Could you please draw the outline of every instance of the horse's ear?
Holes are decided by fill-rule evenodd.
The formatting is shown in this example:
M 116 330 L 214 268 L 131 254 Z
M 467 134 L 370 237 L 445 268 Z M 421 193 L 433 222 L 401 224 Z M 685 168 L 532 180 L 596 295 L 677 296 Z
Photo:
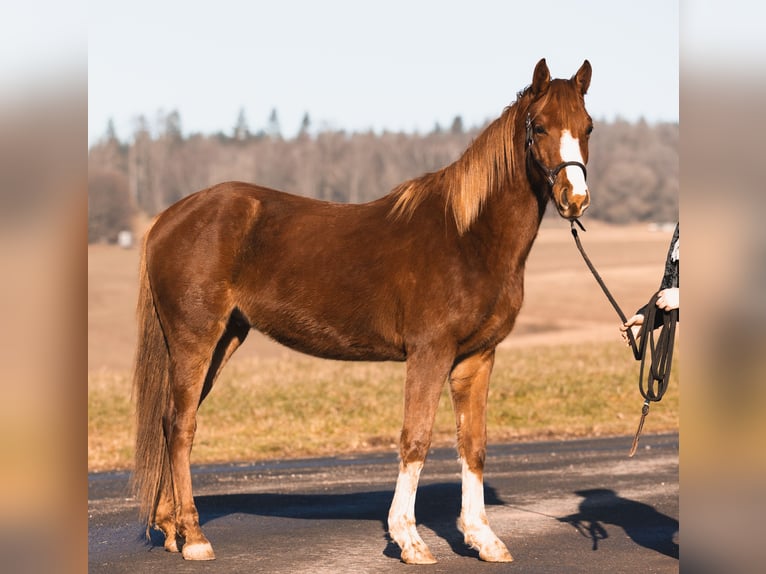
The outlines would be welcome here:
M 579 88 L 582 95 L 586 94 L 590 84 L 592 72 L 592 68 L 588 60 L 586 59 L 578 71 L 572 79 Z
M 542 58 L 537 64 L 534 71 L 532 85 L 532 92 L 537 96 L 543 94 L 547 89 L 550 83 L 550 73 L 545 58 Z

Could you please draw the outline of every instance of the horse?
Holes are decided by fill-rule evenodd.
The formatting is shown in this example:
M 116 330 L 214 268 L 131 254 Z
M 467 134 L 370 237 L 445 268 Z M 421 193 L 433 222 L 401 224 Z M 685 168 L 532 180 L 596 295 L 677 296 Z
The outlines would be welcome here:
M 135 463 L 132 482 L 148 538 L 150 527 L 163 532 L 165 549 L 191 560 L 215 559 L 213 548 L 201 529 L 193 497 L 190 458 L 198 410 L 227 361 L 253 328 L 294 350 L 331 360 L 406 361 L 398 476 L 388 518 L 389 537 L 400 547 L 403 563 L 426 564 L 436 560 L 416 529 L 414 509 L 418 481 L 430 446 L 433 422 L 442 388 L 448 380 L 454 410 L 462 485 L 462 505 L 457 524 L 466 542 L 484 561 L 509 562 L 514 558 L 488 524 L 483 495 L 488 387 L 497 345 L 510 333 L 522 304 L 525 263 L 549 201 L 564 219 L 577 219 L 590 203 L 585 167 L 592 122 L 583 101 L 591 80 L 591 64 L 586 60 L 571 79 L 552 79 L 544 58 L 534 68 L 532 83 L 447 167 L 406 181 L 381 198 L 362 204 L 341 204 L 316 200 L 242 182 L 223 182 L 181 199 L 156 217 L 142 241 L 137 315 L 139 330 L 133 383 L 136 408 Z

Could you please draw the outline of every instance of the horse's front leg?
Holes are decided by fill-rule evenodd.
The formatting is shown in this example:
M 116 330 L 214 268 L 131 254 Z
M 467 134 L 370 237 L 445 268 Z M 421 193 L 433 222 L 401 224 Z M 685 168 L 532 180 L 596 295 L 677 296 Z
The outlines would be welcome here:
M 437 562 L 416 529 L 415 510 L 416 493 L 420 474 L 430 445 L 433 424 L 441 390 L 449 372 L 453 358 L 451 353 L 429 349 L 412 354 L 407 361 L 407 370 L 404 394 L 404 419 L 400 442 L 400 464 L 395 493 L 390 509 L 388 519 L 389 534 L 401 549 L 401 560 L 409 564 L 431 564 Z
M 494 349 L 470 357 L 457 364 L 450 374 L 450 388 L 456 418 L 458 451 L 462 466 L 462 505 L 458 526 L 463 534 L 466 544 L 478 550 L 480 559 L 491 562 L 509 562 L 514 560 L 505 545 L 494 533 L 489 525 L 485 510 L 483 484 L 483 472 L 486 453 L 486 412 L 489 381 L 494 361 Z

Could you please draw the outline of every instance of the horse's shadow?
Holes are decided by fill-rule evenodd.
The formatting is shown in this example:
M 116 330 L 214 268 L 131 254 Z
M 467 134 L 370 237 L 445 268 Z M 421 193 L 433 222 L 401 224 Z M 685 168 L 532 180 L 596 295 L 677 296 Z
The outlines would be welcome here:
M 400 558 L 400 549 L 388 536 L 387 517 L 393 494 L 392 490 L 373 491 L 338 494 L 258 493 L 196 496 L 195 500 L 201 524 L 226 515 L 241 513 L 274 517 L 324 520 L 370 520 L 380 522 L 387 544 L 383 553 L 390 558 Z M 466 546 L 456 523 L 460 511 L 461 487 L 460 483 L 436 483 L 420 485 L 416 502 L 416 515 L 418 524 L 430 529 L 447 542 L 455 554 L 478 558 L 478 552 Z M 503 505 L 494 488 L 484 483 L 485 504 L 490 505 Z M 163 542 L 152 540 L 155 544 Z
M 591 541 L 593 551 L 598 550 L 599 540 L 608 538 L 608 533 L 603 524 L 615 525 L 623 529 L 627 536 L 639 545 L 677 559 L 679 555 L 678 543 L 674 540 L 679 528 L 679 521 L 661 513 L 650 505 L 621 497 L 611 489 L 598 488 L 578 491 L 574 493 L 583 498 L 579 505 L 579 513 L 559 518 L 559 521 L 572 524 L 579 533 Z

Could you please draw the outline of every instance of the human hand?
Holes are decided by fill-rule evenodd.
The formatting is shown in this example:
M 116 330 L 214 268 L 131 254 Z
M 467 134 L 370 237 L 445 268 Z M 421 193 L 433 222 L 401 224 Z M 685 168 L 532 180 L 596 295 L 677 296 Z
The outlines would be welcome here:
M 627 334 L 628 329 L 630 329 L 633 335 L 634 340 L 636 340 L 644 321 L 644 314 L 636 314 L 629 318 L 625 323 L 620 326 L 621 335 L 627 346 L 630 346 L 630 340 Z
M 679 288 L 669 288 L 661 290 L 658 294 L 659 295 L 656 302 L 657 307 L 665 311 L 669 311 L 679 308 Z

